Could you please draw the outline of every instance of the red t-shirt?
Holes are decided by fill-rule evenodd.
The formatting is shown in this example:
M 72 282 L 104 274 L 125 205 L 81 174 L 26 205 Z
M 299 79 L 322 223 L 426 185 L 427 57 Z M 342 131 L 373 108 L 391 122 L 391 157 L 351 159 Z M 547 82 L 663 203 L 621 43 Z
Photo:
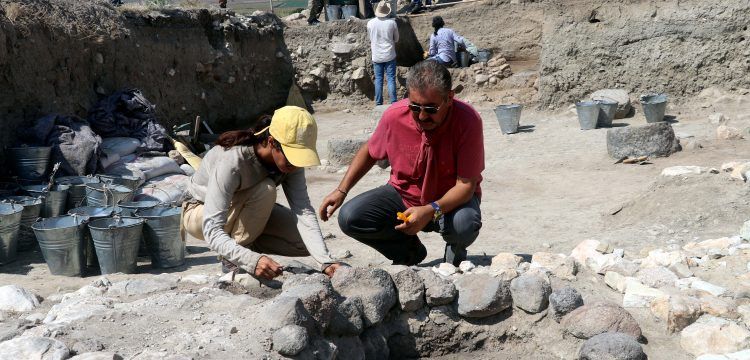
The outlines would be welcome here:
M 410 100 L 404 99 L 390 106 L 384 113 L 375 131 L 368 142 L 370 156 L 376 159 L 388 159 L 391 167 L 391 174 L 389 182 L 400 194 L 406 207 L 419 206 L 438 200 L 456 184 L 457 177 L 479 179 L 475 193 L 481 197 L 481 173 L 484 169 L 484 153 L 482 123 L 480 116 L 471 106 L 454 98 L 452 107 L 445 121 L 433 131 L 422 131 L 416 124 L 408 107 Z

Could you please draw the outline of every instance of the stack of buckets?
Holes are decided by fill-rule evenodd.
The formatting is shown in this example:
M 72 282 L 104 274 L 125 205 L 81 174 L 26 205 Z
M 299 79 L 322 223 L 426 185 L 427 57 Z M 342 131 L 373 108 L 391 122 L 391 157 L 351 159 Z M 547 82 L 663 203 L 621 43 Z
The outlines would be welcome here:
M 21 189 L 32 196 L 6 196 L 0 203 L 0 265 L 16 260 L 18 250 L 36 247 L 36 241 L 52 274 L 68 276 L 84 276 L 89 268 L 100 268 L 102 274 L 121 272 L 132 273 L 136 271 L 139 246 L 143 238 L 154 267 L 165 268 L 179 266 L 184 263 L 185 245 L 180 236 L 181 208 L 163 206 L 157 202 L 130 202 L 133 191 L 138 185 L 138 179 L 124 176 L 70 176 L 57 178 L 53 187 L 47 190 L 47 185 L 26 185 Z M 16 172 L 25 183 L 32 182 L 41 183 L 46 172 L 48 153 L 43 165 L 41 160 L 31 162 L 30 155 L 19 156 L 17 152 L 10 152 L 16 162 Z M 22 188 L 2 186 L 2 190 L 9 189 L 1 195 L 13 195 Z M 31 244 L 23 235 L 27 226 L 32 236 Z M 18 170 L 23 170 L 25 174 L 33 174 L 36 178 L 27 178 Z M 31 163 L 39 165 L 31 171 Z
M 606 127 L 611 127 L 614 116 L 617 110 L 618 103 L 611 100 L 602 99 L 594 101 L 583 101 L 575 103 L 580 127 L 583 131 L 584 130 Z M 660 122 L 664 120 L 667 102 L 667 94 L 651 94 L 641 96 L 640 100 L 647 123 L 651 123 Z

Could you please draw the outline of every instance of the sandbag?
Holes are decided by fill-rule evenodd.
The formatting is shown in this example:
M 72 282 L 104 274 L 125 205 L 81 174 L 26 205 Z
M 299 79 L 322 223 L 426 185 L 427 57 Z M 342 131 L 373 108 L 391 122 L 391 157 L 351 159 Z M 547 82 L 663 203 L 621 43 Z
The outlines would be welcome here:
M 187 188 L 190 177 L 185 175 L 171 174 L 167 175 L 158 176 L 144 183 L 143 186 L 136 190 L 134 196 L 134 201 L 159 201 L 165 203 L 179 203 L 183 201 L 187 192 Z
M 141 144 L 141 141 L 135 138 L 125 137 L 112 137 L 108 138 L 103 138 L 102 142 L 102 147 L 104 152 L 109 156 L 117 154 L 120 157 L 132 154 L 138 149 Z

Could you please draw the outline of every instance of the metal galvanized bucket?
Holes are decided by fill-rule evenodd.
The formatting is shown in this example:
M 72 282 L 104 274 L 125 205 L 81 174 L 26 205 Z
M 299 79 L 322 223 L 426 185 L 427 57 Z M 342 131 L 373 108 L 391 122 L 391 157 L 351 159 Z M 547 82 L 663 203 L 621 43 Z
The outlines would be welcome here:
M 667 94 L 654 94 L 652 95 L 645 95 L 641 96 L 640 100 L 643 110 L 645 116 L 648 123 L 652 123 L 659 122 L 663 121 L 665 115 L 667 102 Z
M 114 207 L 101 207 L 85 206 L 72 209 L 68 211 L 68 215 L 75 215 L 88 217 L 90 221 L 119 215 L 121 209 Z M 98 267 L 99 265 L 94 245 L 88 227 L 86 227 L 85 237 L 86 237 L 85 243 L 86 265 L 89 267 Z
M 26 196 L 8 196 L 3 201 L 17 204 L 23 206 L 23 210 L 20 223 L 20 231 L 18 237 L 18 251 L 24 251 L 31 250 L 36 248 L 36 238 L 31 227 L 37 220 L 39 218 L 42 206 L 42 199 L 36 197 Z
M 101 182 L 99 178 L 88 176 L 67 176 L 58 178 L 55 181 L 56 184 L 61 184 L 70 185 L 68 192 L 67 208 L 68 210 L 86 205 L 86 184 Z
M 597 127 L 611 127 L 614 116 L 617 110 L 618 102 L 604 99 L 594 101 L 599 105 L 600 110 L 598 118 Z
M 52 147 L 33 147 L 23 147 L 7 148 L 6 152 L 10 160 L 12 166 L 16 174 L 19 178 L 29 180 L 41 180 L 45 177 Z
M 61 216 L 66 213 L 68 192 L 70 185 L 55 185 L 47 192 L 47 185 L 27 185 L 22 188 L 34 196 L 42 198 L 43 200 L 40 216 L 44 218 L 48 218 Z
M 135 201 L 121 202 L 118 206 L 121 210 L 122 216 L 133 217 L 136 210 L 144 210 L 153 208 L 163 204 L 159 201 L 151 200 L 147 200 L 145 201 Z
M 40 220 L 32 226 L 39 244 L 41 251 L 52 275 L 73 276 L 84 276 L 86 262 L 85 253 L 85 238 L 87 217 L 79 216 L 64 216 Z
M 508 104 L 506 105 L 501 105 L 497 106 L 494 110 L 502 132 L 504 134 L 510 134 L 518 132 L 518 128 L 520 120 L 520 117 L 523 106 L 520 104 Z
M 582 101 L 576 103 L 576 108 L 580 126 L 580 129 L 583 130 L 595 129 L 597 125 L 599 114 L 599 106 L 596 102 L 592 101 Z
M 6 264 L 13 261 L 17 258 L 17 244 L 20 227 L 20 223 L 23 210 L 23 206 L 16 204 L 0 203 L 0 264 Z
M 95 220 L 89 223 L 89 228 L 95 247 L 102 274 L 107 274 L 120 272 L 127 273 L 134 273 L 137 266 L 137 256 L 143 225 L 143 219 L 114 217 Z
M 132 189 L 122 185 L 109 184 L 105 183 L 92 183 L 86 185 L 86 197 L 87 205 L 92 206 L 115 206 L 122 201 L 129 201 L 132 197 Z
M 184 263 L 186 247 L 180 236 L 180 223 L 182 207 L 158 207 L 149 209 L 140 209 L 135 212 L 137 216 L 146 220 L 143 227 L 143 233 L 152 262 L 152 266 L 158 268 L 169 268 L 179 266 Z
M 125 186 L 132 190 L 136 190 L 141 183 L 141 179 L 137 177 L 131 176 L 124 176 L 104 174 L 99 174 L 98 177 L 100 178 L 101 182 L 106 183 Z

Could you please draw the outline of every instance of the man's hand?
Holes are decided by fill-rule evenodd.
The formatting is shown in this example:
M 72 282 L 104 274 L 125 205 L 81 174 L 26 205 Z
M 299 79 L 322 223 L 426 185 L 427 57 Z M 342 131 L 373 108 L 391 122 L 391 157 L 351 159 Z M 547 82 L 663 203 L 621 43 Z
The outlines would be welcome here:
M 276 262 L 270 258 L 264 255 L 265 256 L 261 256 L 257 264 L 254 272 L 255 276 L 267 279 L 272 279 L 282 274 L 282 267 Z
M 342 264 L 340 263 L 333 263 L 324 269 L 324 273 L 329 277 L 333 277 L 334 273 L 340 268 L 342 267 Z
M 325 197 L 319 209 L 319 216 L 322 221 L 327 221 L 333 214 L 342 204 L 346 196 L 344 193 L 337 188 L 335 190 Z
M 403 212 L 404 216 L 410 220 L 396 226 L 395 229 L 403 232 L 409 235 L 414 235 L 423 229 L 429 222 L 433 220 L 434 210 L 431 205 L 412 207 Z

